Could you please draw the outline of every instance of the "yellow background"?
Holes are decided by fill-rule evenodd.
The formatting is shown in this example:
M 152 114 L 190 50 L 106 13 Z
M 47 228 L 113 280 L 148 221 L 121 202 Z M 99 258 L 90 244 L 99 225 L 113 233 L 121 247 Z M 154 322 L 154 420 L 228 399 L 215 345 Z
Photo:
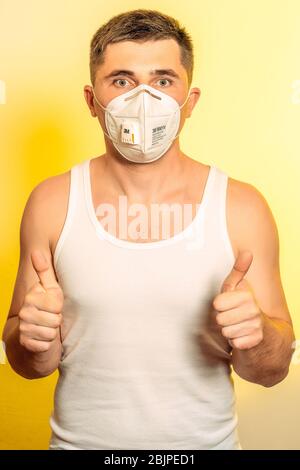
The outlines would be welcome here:
M 33 187 L 47 177 L 65 171 L 78 162 L 104 152 L 104 143 L 97 120 L 91 118 L 83 97 L 83 85 L 89 83 L 88 61 L 89 45 L 92 35 L 101 24 L 117 13 L 141 7 L 157 9 L 178 18 L 192 35 L 195 47 L 195 68 L 193 84 L 201 88 L 202 95 L 191 119 L 187 121 L 181 137 L 181 146 L 185 153 L 204 163 L 217 165 L 234 178 L 251 183 L 259 189 L 268 201 L 277 222 L 280 238 L 280 256 L 282 281 L 295 327 L 296 337 L 300 338 L 299 255 L 300 222 L 299 218 L 300 174 L 299 150 L 300 96 L 299 90 L 300 70 L 299 50 L 300 38 L 300 2 L 296 0 L 187 0 L 180 2 L 169 1 L 35 0 L 0 0 L 0 79 L 6 83 L 6 104 L 0 104 L 1 206 L 0 245 L 1 249 L 0 298 L 1 332 L 7 315 L 18 265 L 19 247 L 19 224 L 26 200 Z M 300 365 L 295 362 L 286 381 L 272 388 L 266 388 L 243 381 L 234 374 L 238 405 L 240 438 L 244 449 L 300 449 L 300 408 L 299 403 Z M 0 449 L 47 449 L 50 432 L 48 423 L 57 373 L 48 378 L 31 381 L 17 376 L 7 364 L 0 364 Z

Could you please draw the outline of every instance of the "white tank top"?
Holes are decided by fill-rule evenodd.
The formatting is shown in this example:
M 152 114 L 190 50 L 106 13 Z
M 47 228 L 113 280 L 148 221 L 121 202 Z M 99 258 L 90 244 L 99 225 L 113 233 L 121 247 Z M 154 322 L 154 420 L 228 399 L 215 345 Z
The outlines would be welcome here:
M 171 238 L 147 243 L 131 242 L 114 236 L 107 231 L 97 218 L 92 201 L 89 159 L 72 167 L 68 208 L 65 222 L 54 253 L 54 266 L 65 297 L 63 311 L 63 350 L 59 368 L 59 377 L 54 396 L 54 408 L 50 418 L 52 433 L 48 449 L 240 449 L 237 427 L 234 386 L 231 374 L 229 343 L 221 334 L 215 320 L 216 313 L 211 304 L 213 299 L 220 291 L 223 281 L 232 268 L 235 258 L 226 227 L 226 205 L 227 175 L 215 166 L 211 166 L 202 199 L 195 218 L 185 229 Z

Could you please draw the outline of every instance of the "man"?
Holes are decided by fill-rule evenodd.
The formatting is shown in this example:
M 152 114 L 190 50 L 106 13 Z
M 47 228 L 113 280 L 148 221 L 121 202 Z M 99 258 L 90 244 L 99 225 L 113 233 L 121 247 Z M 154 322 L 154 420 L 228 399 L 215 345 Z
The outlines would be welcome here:
M 22 217 L 20 263 L 12 301 L 3 335 L 8 359 L 15 372 L 29 379 L 44 377 L 59 369 L 59 378 L 55 394 L 55 406 L 50 421 L 52 433 L 49 449 L 240 449 L 231 367 L 245 380 L 269 387 L 283 380 L 288 373 L 294 333 L 280 278 L 278 233 L 274 219 L 265 199 L 252 185 L 230 178 L 217 167 L 205 165 L 185 155 L 180 149 L 178 136 L 186 119 L 190 117 L 200 95 L 200 88 L 192 87 L 193 51 L 190 35 L 174 19 L 157 11 L 135 10 L 116 16 L 98 30 L 92 39 L 90 55 L 91 85 L 84 86 L 84 94 L 92 116 L 98 119 L 105 136 L 106 154 L 74 166 L 70 171 L 41 182 L 31 193 Z M 189 210 L 189 217 L 181 218 L 167 212 L 169 207 Z M 124 215 L 124 198 L 129 211 Z M 154 208 L 162 209 L 158 218 Z M 132 219 L 139 209 L 142 215 Z

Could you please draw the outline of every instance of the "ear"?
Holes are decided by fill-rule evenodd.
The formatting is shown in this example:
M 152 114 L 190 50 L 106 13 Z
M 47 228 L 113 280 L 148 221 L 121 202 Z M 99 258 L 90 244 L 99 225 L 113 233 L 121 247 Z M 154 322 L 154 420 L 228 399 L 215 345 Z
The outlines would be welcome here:
M 199 88 L 195 87 L 192 87 L 190 91 L 190 96 L 188 100 L 186 109 L 186 113 L 185 117 L 187 118 L 191 117 L 192 113 L 193 110 L 200 97 L 201 93 L 201 91 Z
M 93 93 L 92 91 L 92 87 L 89 85 L 85 85 L 84 88 L 84 96 L 91 113 L 92 117 L 97 117 L 97 114 L 95 110 Z

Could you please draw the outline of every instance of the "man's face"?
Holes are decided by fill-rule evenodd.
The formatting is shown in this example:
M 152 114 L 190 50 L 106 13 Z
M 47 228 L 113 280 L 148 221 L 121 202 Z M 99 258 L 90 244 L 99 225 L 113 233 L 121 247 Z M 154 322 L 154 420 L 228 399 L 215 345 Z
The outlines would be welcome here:
M 187 72 L 180 60 L 180 48 L 176 41 L 172 39 L 142 42 L 126 41 L 108 45 L 105 51 L 104 63 L 97 68 L 94 88 L 97 99 L 104 107 L 114 98 L 133 89 L 143 83 L 151 86 L 167 94 L 175 99 L 179 105 L 183 104 L 187 96 L 189 88 Z M 91 86 L 84 86 L 85 97 L 91 112 L 92 116 L 97 116 L 103 129 L 105 129 L 104 112 L 93 98 Z M 185 118 L 190 117 L 192 110 L 199 98 L 201 91 L 197 88 L 192 88 L 190 98 L 181 110 L 180 131 L 184 123 Z

